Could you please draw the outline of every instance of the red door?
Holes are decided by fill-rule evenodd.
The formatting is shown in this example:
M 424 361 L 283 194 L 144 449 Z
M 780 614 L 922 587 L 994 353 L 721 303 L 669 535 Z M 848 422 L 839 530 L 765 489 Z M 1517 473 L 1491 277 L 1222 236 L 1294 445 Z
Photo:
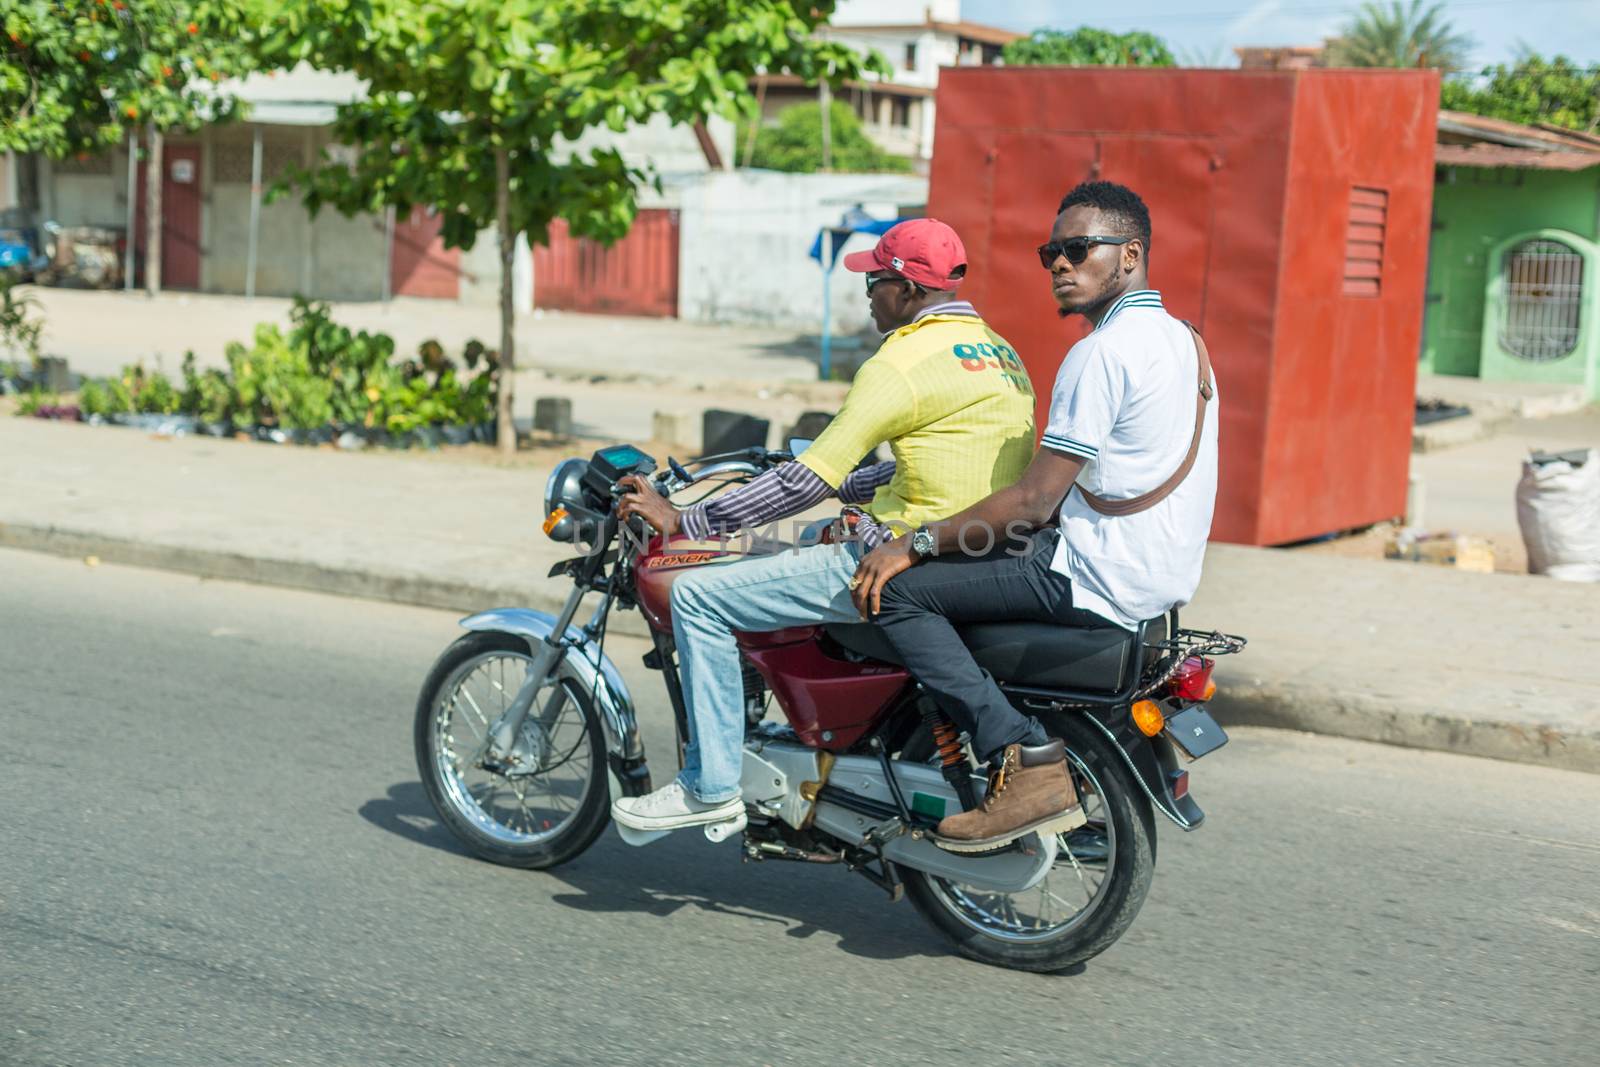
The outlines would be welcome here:
M 166 144 L 163 153 L 161 280 L 163 289 L 198 289 L 200 284 L 200 146 Z M 147 229 L 146 214 L 146 163 L 141 163 L 138 174 L 136 226 L 136 246 L 139 268 L 136 284 L 144 284 L 143 273 Z
M 395 226 L 391 262 L 391 292 L 397 296 L 412 296 L 454 300 L 459 296 L 459 250 L 445 248 L 439 235 L 441 224 L 440 215 L 416 207 L 408 219 L 398 220 Z
M 678 297 L 679 220 L 677 210 L 651 209 L 640 210 L 628 235 L 609 248 L 591 240 L 571 237 L 563 220 L 551 224 L 549 246 L 534 249 L 534 302 L 537 307 L 584 312 L 676 318 Z

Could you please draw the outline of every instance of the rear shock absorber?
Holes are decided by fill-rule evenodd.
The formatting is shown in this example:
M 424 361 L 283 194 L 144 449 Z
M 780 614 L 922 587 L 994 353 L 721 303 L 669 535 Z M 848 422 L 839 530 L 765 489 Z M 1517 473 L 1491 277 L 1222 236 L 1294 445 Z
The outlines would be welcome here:
M 933 736 L 940 757 L 942 774 L 955 790 L 965 810 L 971 810 L 977 805 L 977 798 L 973 786 L 970 769 L 959 731 L 947 715 L 930 700 L 923 699 L 920 711 Z

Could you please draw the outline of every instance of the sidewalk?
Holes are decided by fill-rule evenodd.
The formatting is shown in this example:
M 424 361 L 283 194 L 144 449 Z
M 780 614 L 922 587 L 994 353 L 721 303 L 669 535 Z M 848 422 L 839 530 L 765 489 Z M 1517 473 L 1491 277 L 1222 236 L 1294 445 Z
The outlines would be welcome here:
M 791 331 L 682 322 L 678 320 L 586 315 L 538 311 L 518 316 L 516 334 L 518 368 L 597 374 L 613 379 L 637 378 L 697 383 L 737 380 L 765 384 L 817 380 L 817 344 Z M 45 354 L 66 357 L 74 372 L 105 376 L 138 359 L 175 375 L 186 351 L 193 350 L 200 366 L 223 366 L 225 345 L 235 340 L 249 345 L 257 323 L 276 323 L 287 331 L 291 300 L 169 292 L 151 299 L 140 293 L 33 287 L 25 291 L 42 306 Z M 333 318 L 342 325 L 392 335 L 398 353 L 411 354 L 423 340 L 436 339 L 454 356 L 470 338 L 498 348 L 500 336 L 499 308 L 416 298 L 397 298 L 393 302 L 334 303 Z
M 466 611 L 507 603 L 553 610 L 568 590 L 543 576 L 568 551 L 541 536 L 543 469 L 489 465 L 440 456 L 355 454 L 206 439 L 161 440 L 136 431 L 53 423 L 0 417 L 0 545 Z M 1600 772 L 1600 697 L 1593 677 L 1600 589 L 1523 576 L 1463 574 L 1443 568 L 1214 545 L 1203 585 L 1184 622 L 1246 634 L 1252 641 L 1245 654 L 1221 665 L 1216 710 L 1225 719 Z M 620 613 L 615 622 L 627 632 L 643 633 L 637 613 Z

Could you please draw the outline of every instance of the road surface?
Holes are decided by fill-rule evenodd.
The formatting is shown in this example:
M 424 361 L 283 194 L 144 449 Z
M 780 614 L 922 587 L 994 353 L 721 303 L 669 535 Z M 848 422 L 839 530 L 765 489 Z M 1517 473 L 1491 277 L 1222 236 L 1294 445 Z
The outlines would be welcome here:
M 1231 745 L 1194 767 L 1193 790 L 1210 819 L 1192 836 L 1162 824 L 1157 878 L 1141 917 L 1121 943 L 1074 974 L 1042 976 L 989 969 L 953 955 L 913 909 L 839 869 L 739 862 L 736 849 L 687 832 L 635 851 L 608 831 L 588 854 L 552 873 L 506 870 L 466 858 L 434 820 L 417 782 L 410 741 L 415 692 L 433 657 L 457 632 L 449 614 L 0 551 L 0 1064 L 503 1064 L 1574 1064 L 1593 1061 L 1600 1031 L 1600 777 L 1264 730 L 1236 730 Z M 665 701 L 635 639 L 609 642 L 638 698 L 659 781 L 673 759 Z

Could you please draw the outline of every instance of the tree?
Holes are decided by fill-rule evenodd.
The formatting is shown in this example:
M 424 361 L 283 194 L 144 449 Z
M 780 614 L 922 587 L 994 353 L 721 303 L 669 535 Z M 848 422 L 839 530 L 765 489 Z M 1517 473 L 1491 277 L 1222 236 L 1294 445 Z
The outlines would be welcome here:
M 1527 124 L 1545 123 L 1593 133 L 1600 125 L 1600 68 L 1583 68 L 1561 55 L 1549 60 L 1531 53 L 1520 56 L 1514 64 L 1486 67 L 1478 78 L 1447 78 L 1441 89 L 1441 107 Z
M 1393 0 L 1385 7 L 1374 1 L 1363 4 L 1360 13 L 1347 24 L 1341 36 L 1329 43 L 1327 65 L 1337 67 L 1434 68 L 1449 72 L 1461 69 L 1473 44 L 1471 37 L 1457 32 L 1441 14 L 1442 4 L 1436 3 L 1424 8 L 1424 0 L 1412 0 L 1405 6 L 1398 0 Z
M 775 126 L 758 126 L 750 166 L 792 173 L 810 173 L 822 169 L 821 133 L 821 105 L 802 104 L 789 107 L 781 113 Z M 912 169 L 911 159 L 884 150 L 867 136 L 855 111 L 845 103 L 835 100 L 830 105 L 831 170 L 838 172 L 906 172 Z M 741 131 L 740 143 L 746 135 Z
M 575 151 L 570 145 L 585 131 L 602 125 L 617 132 L 660 113 L 675 123 L 692 123 L 714 113 L 742 116 L 751 110 L 748 81 L 758 71 L 784 69 L 806 79 L 857 77 L 865 63 L 846 46 L 811 37 L 830 14 L 834 3 L 808 0 L 363 0 L 287 0 L 269 5 L 263 1 L 257 46 L 267 63 L 352 71 L 369 83 L 368 97 L 340 108 L 332 133 L 354 156 L 350 163 L 328 161 L 299 179 L 305 205 L 314 212 L 326 204 L 348 215 L 393 206 L 402 217 L 418 204 L 438 209 L 445 244 L 470 249 L 481 229 L 496 225 L 502 265 L 499 442 L 505 452 L 516 448 L 512 411 L 514 357 L 512 263 L 517 235 L 546 244 L 552 221 L 565 218 L 573 234 L 610 242 L 626 234 L 636 211 L 635 188 L 650 175 L 629 167 L 614 148 Z
M 1161 38 L 1149 32 L 1135 31 L 1121 34 L 1086 26 L 1069 32 L 1051 29 L 1037 29 L 1030 36 L 1008 43 L 1002 50 L 1002 58 L 1007 65 L 1126 66 L 1169 67 L 1177 66 L 1177 60 Z
M 152 174 L 159 174 L 161 135 L 174 130 L 191 130 L 232 116 L 236 104 L 213 84 L 247 70 L 248 57 L 238 30 L 242 14 L 236 0 L 98 0 L 70 5 L 49 0 L 0 0 L 0 17 L 5 29 L 0 76 L 0 151 L 43 154 L 54 159 L 107 150 L 144 126 L 150 138 Z M 159 287 L 160 180 L 147 181 L 148 207 L 147 277 L 152 292 Z

